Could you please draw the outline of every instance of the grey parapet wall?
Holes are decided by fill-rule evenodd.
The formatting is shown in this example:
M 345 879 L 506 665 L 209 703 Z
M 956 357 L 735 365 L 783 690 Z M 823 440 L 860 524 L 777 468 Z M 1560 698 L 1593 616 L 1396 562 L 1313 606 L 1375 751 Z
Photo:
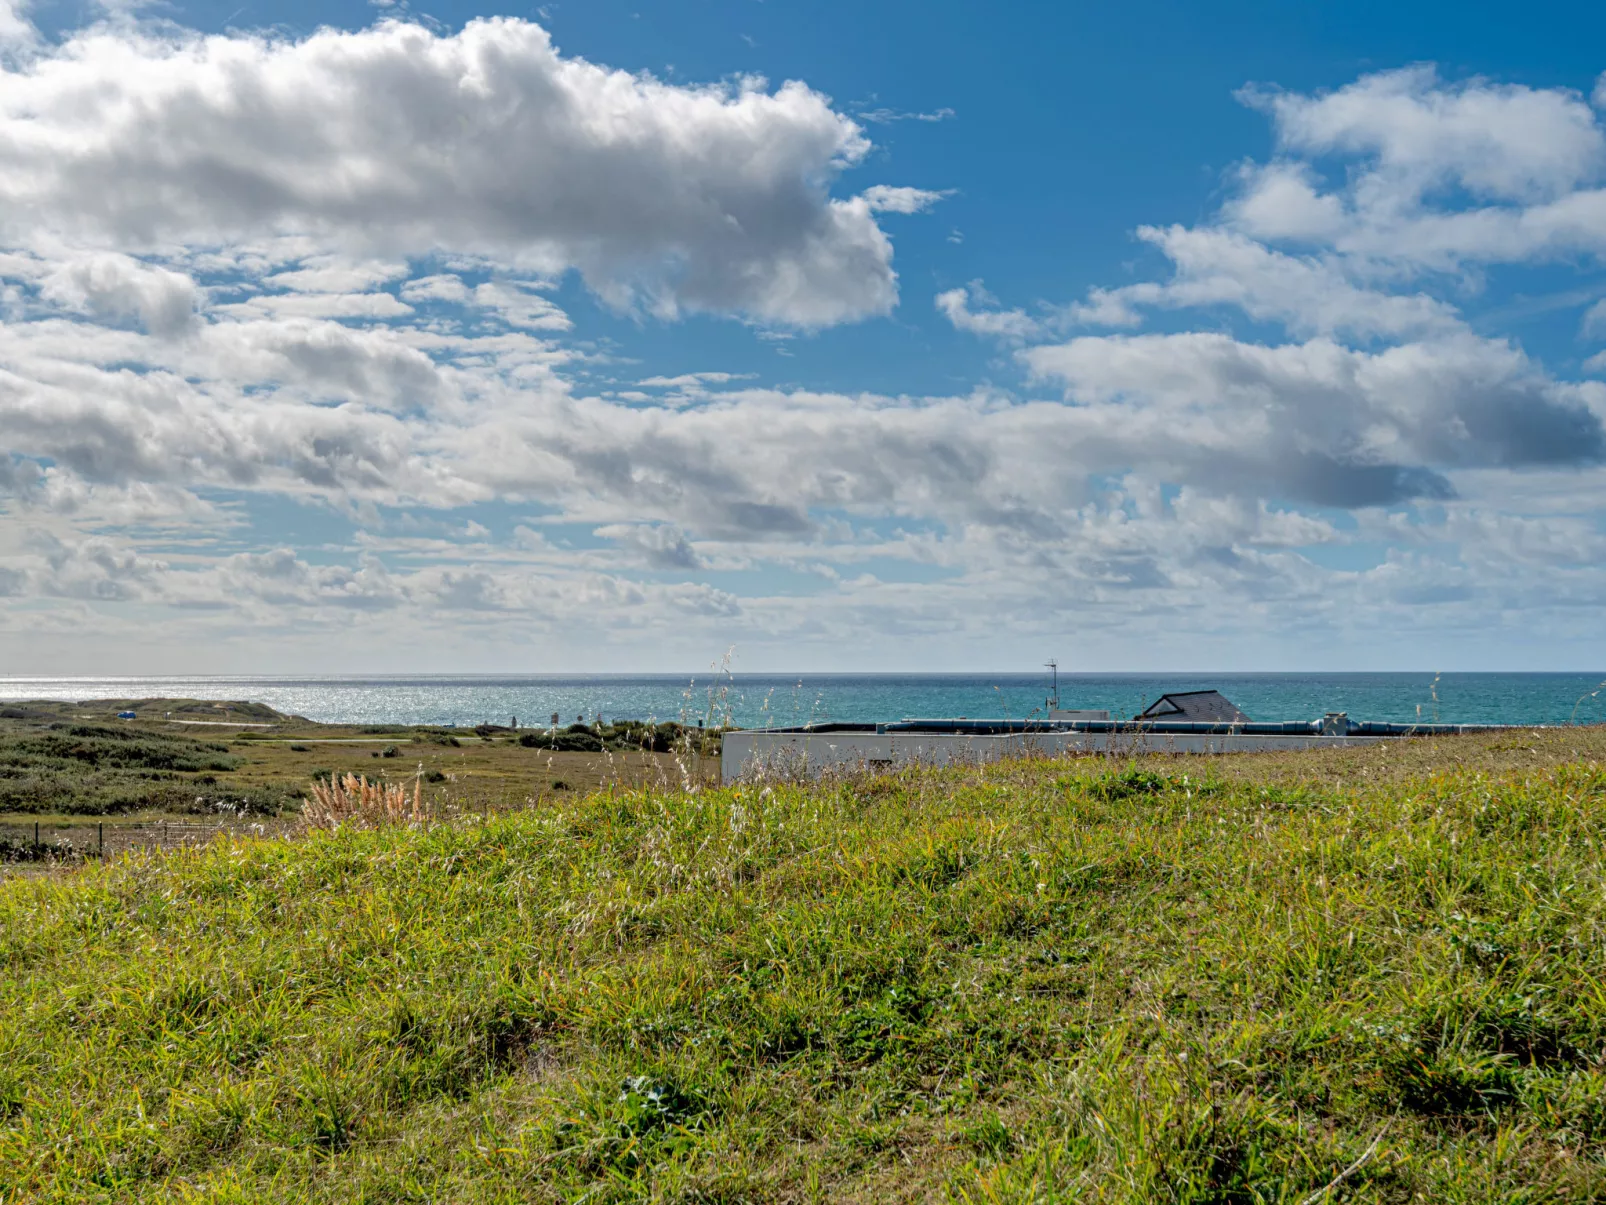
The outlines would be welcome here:
M 915 764 L 934 765 L 987 762 L 1013 756 L 1057 756 L 1075 754 L 1214 754 L 1342 747 L 1400 738 L 1528 729 L 1534 725 L 1407 723 L 1351 720 L 1345 712 L 1331 712 L 1314 721 L 1215 721 L 1067 719 L 1072 713 L 1056 712 L 1049 720 L 975 719 L 910 719 L 880 724 L 821 722 L 801 727 L 727 731 L 723 736 L 722 777 L 726 783 L 749 777 L 813 778 L 829 772 L 876 772 Z
M 1107 732 L 1059 731 L 987 734 L 916 732 L 870 732 L 731 731 L 724 734 L 721 764 L 723 782 L 730 783 L 746 777 L 816 778 L 828 773 L 878 772 L 913 765 L 977 764 L 1016 756 L 1058 756 L 1087 753 L 1138 754 L 1142 753 L 1209 754 L 1343 747 L 1399 738 L 1406 734 L 1356 735 L 1225 733 L 1164 733 L 1120 730 Z

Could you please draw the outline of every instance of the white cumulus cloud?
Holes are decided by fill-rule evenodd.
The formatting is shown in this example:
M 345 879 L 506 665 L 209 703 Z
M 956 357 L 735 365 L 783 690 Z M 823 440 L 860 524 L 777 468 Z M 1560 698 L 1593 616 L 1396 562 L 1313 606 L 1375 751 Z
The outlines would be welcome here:
M 864 198 L 872 212 L 885 212 L 908 215 L 923 212 L 941 201 L 946 193 L 915 188 L 875 185 L 865 191 Z
M 36 240 L 44 233 L 131 250 L 180 243 L 223 243 L 275 233 L 306 236 L 331 254 L 413 256 L 442 252 L 482 255 L 549 274 L 576 269 L 604 298 L 670 315 L 686 308 L 736 313 L 771 322 L 820 326 L 887 312 L 897 299 L 890 244 L 875 223 L 869 201 L 833 200 L 826 190 L 839 171 L 862 160 L 869 146 L 858 126 L 805 84 L 681 87 L 562 56 L 541 26 L 514 19 L 476 20 L 451 36 L 396 21 L 353 33 L 328 29 L 299 40 L 243 35 L 199 36 L 169 27 L 100 26 L 0 71 L 0 230 L 15 243 Z M 881 206 L 903 213 L 927 203 L 919 190 L 889 190 Z
M 76 255 L 60 263 L 39 282 L 42 296 L 50 301 L 97 317 L 138 319 L 151 334 L 166 338 L 192 330 L 201 298 L 195 283 L 188 275 L 143 263 L 122 254 L 104 252 L 96 254 Z
M 1000 338 L 1009 341 L 1023 341 L 1042 334 L 1045 328 L 1042 323 L 1017 309 L 1007 310 L 996 308 L 996 301 L 985 290 L 979 281 L 972 281 L 970 285 L 940 292 L 935 299 L 936 307 L 956 329 L 977 335 Z M 989 307 L 978 310 L 977 305 Z

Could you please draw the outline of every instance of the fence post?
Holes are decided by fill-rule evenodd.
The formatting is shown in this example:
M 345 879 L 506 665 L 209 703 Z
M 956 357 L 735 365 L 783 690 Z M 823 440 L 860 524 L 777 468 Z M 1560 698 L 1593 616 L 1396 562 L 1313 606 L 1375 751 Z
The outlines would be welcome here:
M 97 854 L 103 861 L 104 857 L 104 824 L 101 822 L 97 824 Z

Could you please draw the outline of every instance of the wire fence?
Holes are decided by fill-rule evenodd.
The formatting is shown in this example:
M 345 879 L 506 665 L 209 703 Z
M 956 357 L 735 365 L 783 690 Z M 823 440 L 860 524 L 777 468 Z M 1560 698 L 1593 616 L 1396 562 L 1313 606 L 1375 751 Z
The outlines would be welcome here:
M 24 861 L 114 856 L 134 850 L 169 849 L 200 846 L 222 837 L 260 833 L 263 826 L 242 826 L 238 824 L 162 821 L 119 823 L 61 824 L 45 822 L 0 824 L 0 860 Z

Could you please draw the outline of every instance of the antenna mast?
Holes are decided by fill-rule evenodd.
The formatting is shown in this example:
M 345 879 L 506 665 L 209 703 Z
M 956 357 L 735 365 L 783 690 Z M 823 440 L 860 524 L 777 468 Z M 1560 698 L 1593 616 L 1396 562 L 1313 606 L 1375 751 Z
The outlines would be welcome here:
M 1048 703 L 1050 709 L 1058 709 L 1060 704 L 1057 676 L 1058 665 L 1055 658 L 1045 663 L 1045 667 L 1050 668 L 1053 676 L 1052 695 Z

